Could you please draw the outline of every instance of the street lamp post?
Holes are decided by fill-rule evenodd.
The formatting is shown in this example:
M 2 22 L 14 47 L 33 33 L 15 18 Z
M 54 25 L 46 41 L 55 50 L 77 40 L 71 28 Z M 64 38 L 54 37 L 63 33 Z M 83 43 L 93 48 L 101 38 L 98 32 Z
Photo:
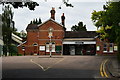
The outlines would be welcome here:
M 51 40 L 53 36 L 52 33 L 53 29 L 51 28 L 49 28 L 49 35 L 48 36 L 50 41 L 49 44 L 50 56 L 51 58 L 52 56 L 52 41 Z
M 25 46 L 22 46 L 22 50 L 24 53 L 24 57 L 25 55 Z
M 50 48 L 50 57 L 52 57 L 52 48 L 51 37 L 50 39 L 50 44 L 49 42 Z

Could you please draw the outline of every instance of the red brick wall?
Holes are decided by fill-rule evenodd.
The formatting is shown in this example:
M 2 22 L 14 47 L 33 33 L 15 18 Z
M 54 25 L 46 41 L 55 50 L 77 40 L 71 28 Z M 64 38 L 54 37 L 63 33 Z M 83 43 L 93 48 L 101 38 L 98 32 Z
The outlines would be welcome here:
M 49 21 L 43 25 L 39 27 L 39 46 L 45 46 L 47 41 L 48 43 L 49 41 L 49 36 L 48 38 L 49 31 L 48 30 L 50 27 L 53 28 L 53 33 L 52 42 L 55 42 L 55 46 L 56 45 L 62 46 L 62 40 L 64 37 L 64 31 L 62 27 L 63 26 L 59 26 L 61 25 L 54 23 L 56 22 L 50 21 Z M 40 54 L 49 54 L 49 52 L 39 51 Z M 55 56 L 55 53 L 51 53 L 54 54 Z M 44 34 L 44 35 L 43 36 L 43 34 Z M 56 53 L 56 55 L 57 55 L 57 54 Z
M 25 46 L 25 53 L 28 54 L 35 53 L 37 50 L 37 54 L 44 55 L 45 54 L 50 54 L 45 52 L 46 51 L 39 51 L 39 46 L 46 46 L 46 42 L 49 42 L 48 31 L 48 30 L 51 26 L 53 29 L 53 33 L 52 42 L 55 42 L 55 45 L 59 45 L 62 46 L 62 40 L 64 37 L 64 31 L 61 25 L 58 24 L 50 20 L 51 21 L 48 21 L 42 25 L 38 27 L 40 28 L 37 30 L 32 31 L 34 30 L 28 30 L 27 33 L 27 42 L 24 44 L 18 47 L 18 50 L 20 54 L 24 54 L 24 51 L 22 51 L 22 46 Z M 34 47 L 33 44 L 36 43 L 38 44 L 37 48 Z M 51 53 L 55 55 L 55 54 L 58 55 L 56 53 Z
M 96 40 L 96 46 L 100 46 L 100 50 L 98 52 L 96 48 L 96 53 L 99 54 L 116 54 L 117 52 L 118 51 L 114 51 L 114 48 L 115 44 L 113 44 L 113 52 L 110 52 L 110 42 L 102 41 L 98 38 Z M 104 43 L 108 44 L 107 45 L 107 52 L 103 52 L 104 50 Z
M 35 31 L 28 31 L 27 34 L 27 45 L 33 45 L 33 43 L 38 43 L 38 31 L 37 30 Z

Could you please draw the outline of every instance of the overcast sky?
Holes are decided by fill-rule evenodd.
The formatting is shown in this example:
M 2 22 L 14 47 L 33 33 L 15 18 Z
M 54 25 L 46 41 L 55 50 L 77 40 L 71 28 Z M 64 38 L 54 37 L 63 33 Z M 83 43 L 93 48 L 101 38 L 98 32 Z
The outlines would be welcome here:
M 43 0 L 33 0 L 36 1 L 39 3 L 39 6 L 36 7 L 34 11 L 29 10 L 29 9 L 24 7 L 24 8 L 13 9 L 14 14 L 14 18 L 13 19 L 15 22 L 15 27 L 19 30 L 17 31 L 25 30 L 27 26 L 30 22 L 32 20 L 36 18 L 41 18 L 42 22 L 43 22 L 49 19 L 50 17 L 50 11 L 52 7 L 55 7 L 56 12 L 55 16 L 55 20 L 59 23 L 61 23 L 61 17 L 62 13 L 64 13 L 66 18 L 65 21 L 65 25 L 67 29 L 67 31 L 70 31 L 72 26 L 76 24 L 80 21 L 82 21 L 86 26 L 88 31 L 95 31 L 96 29 L 96 28 L 93 24 L 91 20 L 91 12 L 92 14 L 93 10 L 100 11 L 98 10 L 103 10 L 103 5 L 106 4 L 106 0 L 83 0 L 85 1 L 81 0 L 69 0 L 71 4 L 75 7 L 71 8 L 69 7 L 65 7 L 65 6 L 62 2 L 62 0 L 47 0 L 47 2 L 46 2 Z M 59 6 L 63 7 L 61 8 L 63 9 L 59 9 Z

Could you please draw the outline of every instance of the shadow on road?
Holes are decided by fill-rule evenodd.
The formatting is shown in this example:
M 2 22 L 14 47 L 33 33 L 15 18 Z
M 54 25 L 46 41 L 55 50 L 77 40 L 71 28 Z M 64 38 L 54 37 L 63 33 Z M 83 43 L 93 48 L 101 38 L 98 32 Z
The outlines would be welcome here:
M 50 57 L 44 56 L 46 57 L 37 57 L 40 58 L 65 58 L 63 57 Z

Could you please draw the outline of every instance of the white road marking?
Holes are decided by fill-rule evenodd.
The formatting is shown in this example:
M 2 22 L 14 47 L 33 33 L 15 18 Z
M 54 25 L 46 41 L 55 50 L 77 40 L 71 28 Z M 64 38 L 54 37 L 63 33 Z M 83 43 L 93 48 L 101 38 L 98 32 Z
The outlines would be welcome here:
M 60 60 L 55 63 L 56 64 L 50 65 L 46 68 L 45 68 L 40 64 L 36 63 L 38 62 L 33 61 L 33 59 L 30 60 L 31 62 L 37 65 L 44 71 L 48 70 L 48 69 L 53 67 L 55 65 L 59 63 L 64 60 L 64 58 Z

